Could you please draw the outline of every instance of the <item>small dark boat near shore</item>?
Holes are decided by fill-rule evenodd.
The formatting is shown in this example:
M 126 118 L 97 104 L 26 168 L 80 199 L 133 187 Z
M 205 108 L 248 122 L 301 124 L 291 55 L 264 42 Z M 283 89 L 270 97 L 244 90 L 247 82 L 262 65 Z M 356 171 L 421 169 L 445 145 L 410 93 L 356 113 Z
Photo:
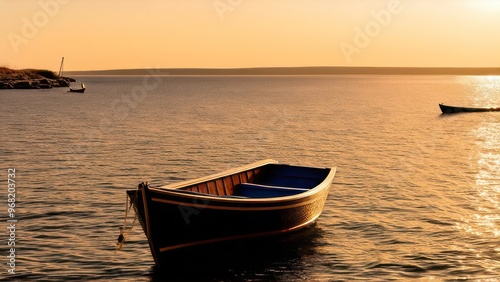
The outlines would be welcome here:
M 500 107 L 495 108 L 489 107 L 491 108 L 480 108 L 468 107 L 464 107 L 450 106 L 442 104 L 438 104 L 443 114 L 457 113 L 468 112 L 487 112 L 500 111 Z
M 84 93 L 86 88 L 85 89 L 85 85 L 82 83 L 80 83 L 80 88 L 72 88 L 70 85 L 69 92 L 71 92 Z
M 68 86 L 69 86 L 69 89 L 68 94 L 69 92 L 84 93 L 85 91 L 85 85 L 81 82 L 80 81 L 79 86 L 81 87 L 77 88 L 72 87 L 72 84 L 71 82 L 77 82 L 74 80 L 70 82 Z M 59 77 L 61 78 L 63 74 L 64 61 L 64 57 L 62 57 L 61 63 L 58 76 Z
M 279 164 L 273 160 L 265 160 L 224 172 L 197 179 L 160 187 L 151 187 L 146 183 L 141 183 L 138 189 L 126 191 L 148 240 L 151 252 L 157 266 L 163 270 L 177 263 L 190 265 L 190 257 L 184 253 L 195 255 L 199 248 L 218 246 L 226 242 L 233 244 L 246 244 L 246 240 L 284 234 L 301 229 L 312 224 L 321 215 L 335 172 L 335 168 L 320 168 Z

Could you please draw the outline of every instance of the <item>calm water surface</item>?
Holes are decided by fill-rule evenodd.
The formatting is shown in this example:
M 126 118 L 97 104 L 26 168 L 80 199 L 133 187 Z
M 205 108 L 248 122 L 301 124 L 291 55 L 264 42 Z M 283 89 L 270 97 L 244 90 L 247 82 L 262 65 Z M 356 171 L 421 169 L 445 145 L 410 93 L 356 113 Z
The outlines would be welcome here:
M 16 277 L 7 276 L 7 234 L 2 235 L 2 279 L 61 280 L 210 280 L 271 280 L 294 281 L 421 279 L 500 279 L 500 112 L 440 115 L 438 103 L 475 106 L 500 105 L 500 77 L 446 76 L 282 76 L 120 77 L 79 77 L 88 87 L 86 94 L 66 93 L 66 89 L 0 91 L 0 155 L 4 182 L 9 168 L 15 168 L 17 185 Z M 201 176 L 266 158 L 272 158 L 284 163 L 337 167 L 337 174 L 323 214 L 314 226 L 248 256 L 242 255 L 242 261 L 203 272 L 195 264 L 188 273 L 167 274 L 156 271 L 144 234 L 139 225 L 135 226 L 122 251 L 114 251 L 119 228 L 123 223 L 126 189 L 135 188 L 140 181 L 150 181 L 154 186 Z M 3 199 L 1 226 L 6 226 L 6 203 Z M 7 199 L 6 184 L 0 196 Z

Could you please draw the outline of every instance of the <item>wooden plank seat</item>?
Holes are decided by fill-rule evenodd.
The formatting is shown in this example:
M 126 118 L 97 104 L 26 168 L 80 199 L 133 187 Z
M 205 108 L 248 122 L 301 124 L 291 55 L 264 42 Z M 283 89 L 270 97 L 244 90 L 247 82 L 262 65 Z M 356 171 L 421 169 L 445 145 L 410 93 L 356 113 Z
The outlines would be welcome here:
M 171 191 L 177 193 L 189 195 L 198 195 L 207 196 L 207 195 L 220 197 L 221 198 L 248 198 L 243 196 L 229 195 L 224 195 L 220 196 L 215 194 L 205 193 L 193 191 L 180 189 L 173 189 L 169 191 Z
M 258 175 L 256 177 L 252 183 L 273 186 L 288 188 L 295 188 L 310 189 L 320 184 L 329 173 L 329 169 L 322 169 L 306 167 L 297 167 L 286 165 L 278 165 L 272 164 L 267 166 L 267 169 Z
M 233 196 L 241 197 L 254 198 L 259 198 L 280 197 L 294 195 L 302 193 L 307 191 L 310 189 L 295 188 L 276 186 L 257 184 L 251 183 L 242 183 L 237 185 L 233 189 Z
M 233 187 L 233 194 L 229 195 L 217 196 L 223 198 L 259 198 L 280 197 L 294 195 L 302 193 L 307 191 L 310 189 L 298 188 L 285 187 L 279 186 L 267 185 L 251 183 L 241 183 Z M 208 193 L 204 193 L 192 191 L 177 189 L 171 191 L 178 193 L 192 195 L 211 195 Z

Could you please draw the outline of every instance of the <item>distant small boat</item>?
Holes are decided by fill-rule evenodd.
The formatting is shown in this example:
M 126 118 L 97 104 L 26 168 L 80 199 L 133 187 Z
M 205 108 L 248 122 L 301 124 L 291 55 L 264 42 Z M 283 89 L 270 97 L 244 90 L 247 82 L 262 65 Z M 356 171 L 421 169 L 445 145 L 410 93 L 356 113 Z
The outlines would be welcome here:
M 201 248 L 228 242 L 240 242 L 245 239 L 274 236 L 298 230 L 310 225 L 320 216 L 335 174 L 335 168 L 320 168 L 279 164 L 273 160 L 266 160 L 202 178 L 154 188 L 141 182 L 138 189 L 126 191 L 148 240 L 151 252 L 157 266 L 161 268 L 167 268 L 185 257 L 185 252 L 194 253 Z M 197 255 L 203 255 L 202 251 Z
M 80 83 L 80 88 L 72 88 L 70 85 L 69 92 L 73 92 L 84 93 L 85 89 L 86 89 L 84 84 L 82 83 Z
M 457 113 L 468 112 L 487 112 L 500 111 L 500 107 L 492 108 L 494 107 L 487 108 L 483 108 L 465 107 L 449 106 L 441 103 L 439 106 L 443 114 Z
M 85 85 L 82 83 L 80 83 L 79 88 L 73 88 L 70 83 L 69 87 L 69 91 L 68 92 L 84 93 L 86 88 L 85 89 Z M 63 73 L 64 61 L 64 57 L 62 57 L 61 63 L 58 76 L 60 77 L 58 78 L 62 78 Z

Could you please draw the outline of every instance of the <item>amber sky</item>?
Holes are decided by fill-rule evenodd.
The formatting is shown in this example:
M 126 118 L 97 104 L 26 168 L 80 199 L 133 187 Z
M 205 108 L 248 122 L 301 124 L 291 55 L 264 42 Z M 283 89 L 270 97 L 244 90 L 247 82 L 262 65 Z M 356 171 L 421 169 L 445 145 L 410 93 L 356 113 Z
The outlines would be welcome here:
M 175 68 L 199 67 L 206 68 L 281 66 L 402 66 L 500 67 L 500 0 L 254 0 L 18 0 L 0 0 L 0 36 L 0 65 L 16 68 L 44 68 L 57 70 L 62 56 L 66 59 L 65 70 L 87 70 L 154 67 Z

